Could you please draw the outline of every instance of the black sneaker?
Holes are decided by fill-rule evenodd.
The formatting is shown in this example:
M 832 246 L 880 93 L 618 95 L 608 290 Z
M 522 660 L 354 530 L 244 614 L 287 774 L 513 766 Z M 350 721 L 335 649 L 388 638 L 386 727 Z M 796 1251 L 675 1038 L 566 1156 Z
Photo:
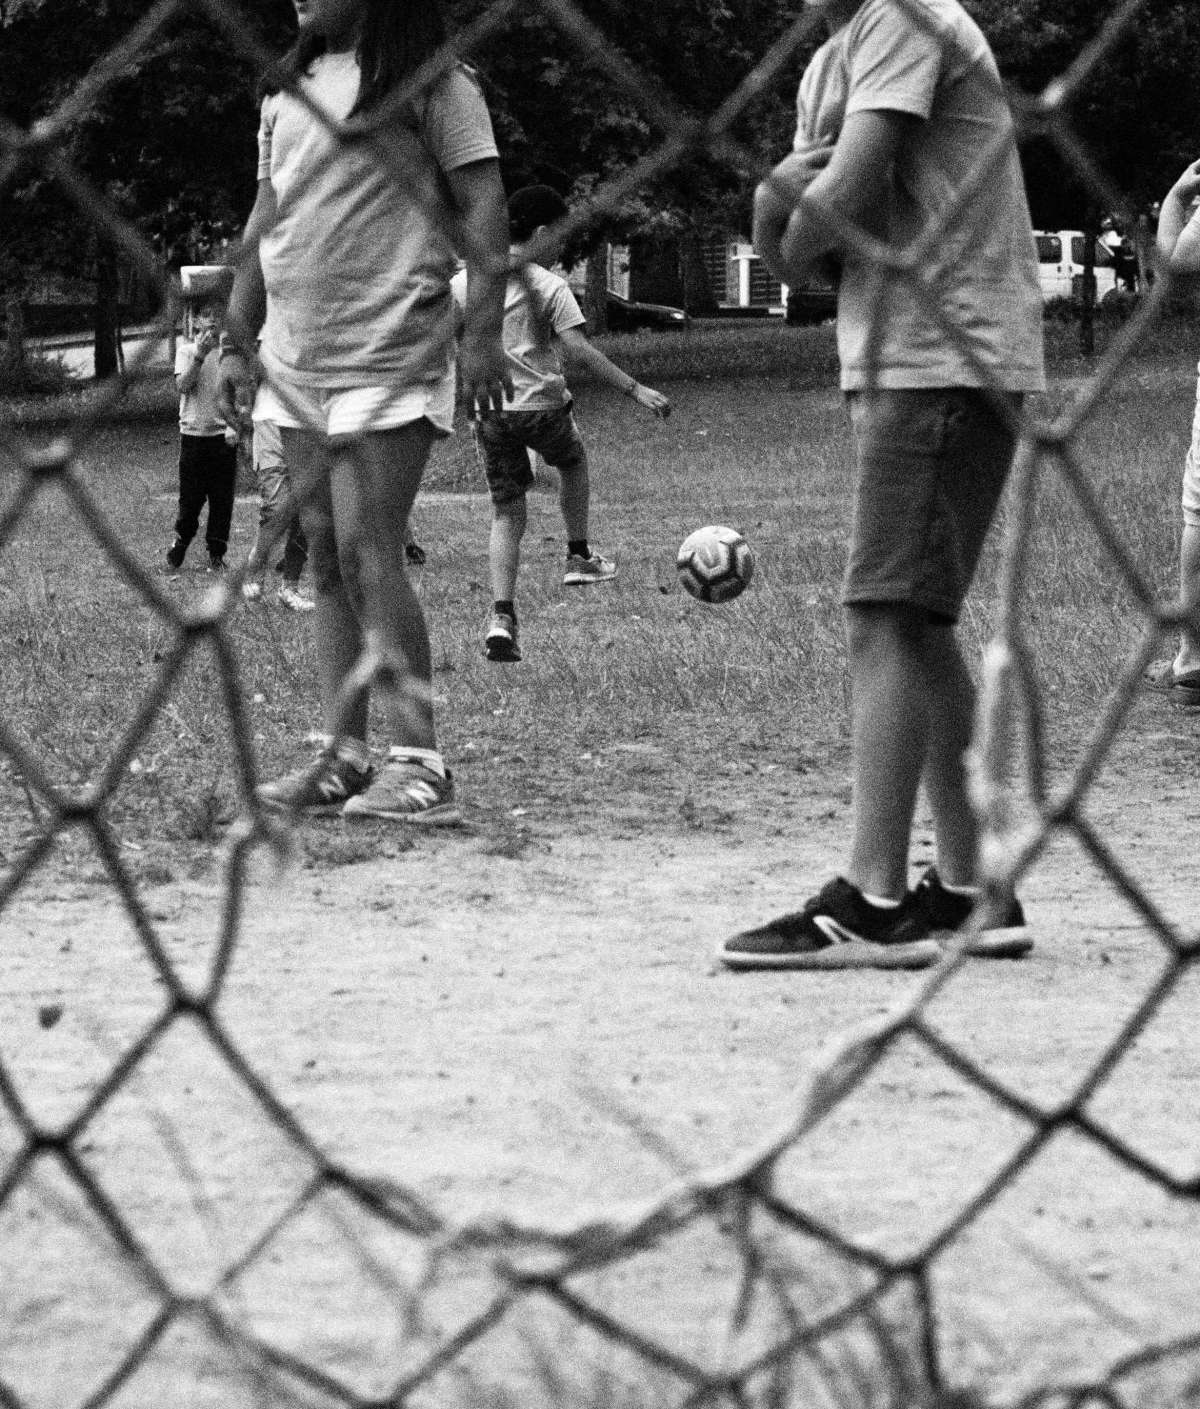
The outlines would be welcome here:
M 1029 953 L 1034 946 L 1021 904 L 1013 896 L 1000 924 L 984 922 L 976 930 L 969 923 L 976 904 L 974 897 L 957 894 L 944 889 L 935 867 L 929 866 L 910 897 L 910 913 L 913 920 L 922 927 L 924 933 L 937 935 L 947 939 L 954 934 L 962 939 L 961 947 L 971 956 L 993 958 L 1019 958 Z
M 361 770 L 348 760 L 339 757 L 330 750 L 323 750 L 314 762 L 256 788 L 256 796 L 266 806 L 282 811 L 318 815 L 339 812 L 350 798 L 366 790 L 374 777 L 372 768 Z
M 176 537 L 166 554 L 166 561 L 169 568 L 174 571 L 179 569 L 182 565 L 187 551 L 187 546 L 180 538 Z
M 897 909 L 883 909 L 870 905 L 857 887 L 840 877 L 828 882 L 799 912 L 787 914 L 763 926 L 734 935 L 719 948 L 717 958 L 728 967 L 738 969 L 782 969 L 833 970 L 863 968 L 892 969 L 919 969 L 935 964 L 942 958 L 941 948 L 922 930 L 919 918 L 911 914 L 911 895 Z

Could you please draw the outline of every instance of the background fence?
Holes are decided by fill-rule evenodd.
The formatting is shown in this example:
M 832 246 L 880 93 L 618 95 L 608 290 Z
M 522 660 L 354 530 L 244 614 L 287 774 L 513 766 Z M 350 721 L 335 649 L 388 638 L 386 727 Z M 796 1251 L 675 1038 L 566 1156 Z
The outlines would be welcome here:
M 1087 1143 L 1131 1177 L 1177 1200 L 1196 1200 L 1200 1179 L 1147 1156 L 1093 1113 L 1092 1102 L 1185 989 L 1198 941 L 1173 927 L 1122 864 L 1118 843 L 1089 824 L 1084 804 L 1158 646 L 1184 620 L 1178 607 L 1162 607 L 1099 505 L 1077 445 L 1090 415 L 1162 308 L 1165 279 L 1141 303 L 1084 388 L 1055 419 L 1025 425 L 1005 556 L 1003 628 L 988 653 L 973 782 L 986 827 L 984 856 L 989 893 L 1001 903 L 1059 833 L 1070 833 L 1110 886 L 1136 910 L 1161 947 L 1161 966 L 1126 1019 L 1061 1101 L 1038 1103 L 995 1076 L 964 1041 L 949 1042 L 928 1014 L 962 960 L 951 957 L 894 1013 L 849 1037 L 802 1081 L 793 1117 L 737 1163 L 672 1182 L 644 1205 L 545 1226 L 503 1216 L 465 1221 L 394 1182 L 362 1177 L 319 1146 L 247 1061 L 221 1003 L 241 932 L 247 870 L 253 849 L 282 840 L 253 797 L 255 766 L 235 647 L 226 626 L 236 592 L 182 608 L 138 562 L 73 467 L 123 391 L 115 381 L 59 439 L 37 448 L 10 424 L 0 432 L 5 478 L 0 553 L 51 482 L 62 491 L 135 593 L 170 627 L 171 643 L 130 724 L 113 738 L 104 770 L 76 791 L 61 786 L 9 718 L 0 719 L 0 749 L 24 785 L 34 837 L 0 880 L 0 910 L 12 909 L 67 828 L 86 831 L 160 986 L 161 1003 L 54 1124 L 34 1115 L 0 1035 L 0 1210 L 8 1230 L 0 1305 L 15 1328 L 39 1305 L 60 1303 L 84 1360 L 95 1310 L 131 1328 L 117 1362 L 77 1374 L 79 1404 L 218 1402 L 344 1404 L 569 1402 L 587 1384 L 614 1387 L 617 1366 L 633 1367 L 648 1402 L 686 1405 L 931 1403 L 946 1393 L 937 1272 L 990 1208 L 1067 1134 Z M 833 1111 L 850 1107 L 864 1082 L 903 1046 L 967 1085 L 1015 1135 L 1002 1165 L 911 1252 L 896 1257 L 827 1222 L 784 1192 L 777 1175 Z M 202 982 L 187 974 L 162 938 L 106 814 L 187 662 L 208 648 L 219 672 L 240 774 L 243 814 L 229 835 L 218 946 Z M 1036 480 L 1059 475 L 1144 614 L 1145 626 L 1066 785 L 1050 786 L 1043 711 L 1018 618 Z M 92 1134 L 173 1068 L 200 1069 L 226 1093 L 221 1118 L 195 1112 L 209 1168 L 197 1169 L 194 1141 L 160 1131 L 179 1148 L 181 1197 L 202 1199 L 207 1180 L 237 1179 L 253 1239 L 236 1252 L 181 1246 L 143 1221 L 136 1199 L 115 1195 L 87 1155 Z M 808 9 L 713 113 L 685 113 L 652 89 L 570 0 L 493 5 L 455 42 L 463 54 L 485 53 L 489 34 L 517 9 L 532 12 L 642 110 L 653 133 L 642 159 L 571 216 L 574 230 L 698 151 L 727 162 L 752 161 L 730 134 L 735 118 L 811 38 L 816 19 Z M 219 32 L 264 70 L 273 57 L 251 44 L 238 7 L 226 0 L 158 0 L 121 48 L 103 56 L 63 106 L 30 133 L 0 126 L 0 189 L 31 162 L 47 171 L 153 282 L 171 280 L 141 236 L 59 156 L 59 136 L 183 9 L 203 10 Z M 328 1291 L 329 1341 L 296 1345 L 264 1328 L 258 1311 L 273 1287 L 302 1282 L 318 1213 L 345 1238 L 346 1276 Z M 1121 203 L 1070 129 L 1069 99 L 1140 15 L 1137 2 L 1114 6 L 1097 44 L 1041 95 L 1013 95 L 1022 130 L 1049 134 L 1108 205 Z M 682 1351 L 661 1337 L 638 1280 L 648 1258 L 665 1258 L 687 1285 L 702 1264 L 726 1311 L 706 1353 Z M 1149 1368 L 1178 1375 L 1181 1397 L 1191 1395 L 1198 1331 L 1106 1364 L 1095 1383 L 1045 1391 L 1062 1402 L 1119 1404 Z M 393 1308 L 394 1341 L 373 1351 L 389 1389 L 365 1393 L 338 1358 L 337 1330 L 353 1337 L 354 1310 L 376 1298 Z M 47 1402 L 36 1337 L 15 1347 L 0 1378 L 5 1409 Z M 37 1251 L 55 1239 L 72 1249 L 50 1277 Z M 184 1386 L 169 1368 L 183 1348 L 194 1356 L 195 1382 Z M 162 328 L 177 316 L 173 285 Z M 1186 1025 L 1171 1030 L 1181 1046 L 1193 1037 Z M 920 278 L 898 263 L 895 278 Z

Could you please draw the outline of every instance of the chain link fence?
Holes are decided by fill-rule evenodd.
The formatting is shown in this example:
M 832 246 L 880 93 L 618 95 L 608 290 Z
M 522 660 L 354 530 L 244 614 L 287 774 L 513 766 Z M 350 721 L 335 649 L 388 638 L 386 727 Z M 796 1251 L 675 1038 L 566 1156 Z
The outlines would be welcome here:
M 51 1359 L 74 1354 L 79 1406 L 198 1404 L 390 1405 L 675 1404 L 680 1406 L 949 1404 L 937 1275 L 991 1207 L 1066 1134 L 1080 1138 L 1132 1177 L 1174 1198 L 1196 1201 L 1198 1182 L 1150 1159 L 1091 1113 L 1090 1103 L 1185 984 L 1199 945 L 1171 925 L 1085 816 L 1084 804 L 1158 646 L 1186 620 L 1179 606 L 1162 606 L 1098 503 L 1077 447 L 1081 429 L 1168 297 L 1161 277 L 1109 349 L 1087 386 L 1053 422 L 1024 425 L 1005 554 L 1001 627 L 987 654 L 974 773 L 989 896 L 999 905 L 1059 834 L 1069 833 L 1162 944 L 1161 970 L 1065 1098 L 1047 1108 L 1000 1080 L 963 1043 L 949 1042 L 929 1014 L 963 960 L 952 955 L 898 1012 L 849 1037 L 803 1081 L 793 1119 L 734 1164 L 675 1181 L 642 1206 L 547 1226 L 504 1217 L 463 1222 L 396 1183 L 361 1177 L 322 1149 L 247 1061 L 221 1003 L 238 946 L 248 863 L 256 846 L 279 842 L 278 825 L 254 802 L 255 767 L 236 651 L 227 626 L 233 593 L 184 608 L 144 569 L 75 471 L 75 458 L 123 394 L 115 380 L 63 436 L 38 449 L 9 427 L 0 445 L 9 472 L 0 524 L 1 553 L 49 480 L 57 484 L 129 586 L 170 629 L 171 644 L 129 724 L 113 739 L 105 768 L 79 792 L 62 787 L 9 719 L 0 718 L 0 750 L 23 780 L 38 834 L 0 880 L 0 912 L 11 905 L 68 827 L 86 830 L 162 990 L 160 1011 L 94 1078 L 66 1119 L 47 1125 L 25 1102 L 9 1061 L 0 1061 L 0 1207 L 10 1226 L 31 1219 L 42 1229 L 16 1264 L 0 1250 L 0 1305 L 14 1328 L 39 1304 L 65 1307 L 65 1345 L 42 1352 Z M 1001 1166 L 914 1251 L 891 1257 L 781 1192 L 780 1170 L 898 1049 L 914 1050 L 967 1086 L 1015 1134 Z M 229 839 L 218 946 L 203 984 L 186 980 L 139 891 L 105 811 L 193 653 L 209 648 L 220 680 L 245 808 Z M 1018 619 L 1036 479 L 1059 475 L 1144 614 L 1144 629 L 1067 784 L 1051 786 L 1044 744 L 1044 709 Z M 186 1198 L 237 1170 L 251 1241 L 192 1250 L 198 1275 L 180 1280 L 171 1232 L 149 1228 L 135 1199 L 118 1198 L 86 1155 L 95 1130 L 131 1108 L 174 1061 L 203 1066 L 227 1096 L 226 1114 L 211 1129 L 197 1111 L 199 1142 L 159 1132 L 175 1148 Z M 691 154 L 753 165 L 731 133 L 736 119 L 812 38 L 817 18 L 807 9 L 713 113 L 684 113 L 628 65 L 570 0 L 523 0 L 640 112 L 657 136 L 639 160 L 569 216 L 571 235 Z M 134 31 L 31 133 L 0 127 L 0 191 L 26 162 L 46 170 L 166 299 L 160 327 L 166 337 L 179 313 L 179 291 L 144 240 L 59 153 L 63 133 L 182 11 L 202 11 L 230 45 L 265 72 L 275 56 L 254 46 L 233 0 L 157 0 Z M 1138 0 L 1114 6 L 1095 44 L 1042 95 L 1012 94 L 1019 125 L 1053 139 L 1098 197 L 1120 204 L 1065 118 L 1068 102 L 1139 15 Z M 1106 1365 L 1098 1379 L 1034 1396 L 1048 1403 L 1121 1405 L 1149 1369 L 1175 1373 L 1192 1398 L 1200 1334 L 1142 1348 Z M 260 1313 L 273 1291 L 306 1283 L 306 1254 L 333 1227 L 345 1250 L 345 1267 L 322 1289 L 328 1335 L 298 1345 Z M 649 1260 L 665 1259 L 679 1288 L 693 1288 L 711 1339 L 705 1351 L 685 1351 L 661 1335 L 638 1278 Z M 57 1378 L 35 1349 L 12 1356 L 0 1379 L 3 1409 L 54 1403 L 40 1386 Z M 378 1313 L 389 1332 L 357 1352 L 373 1360 L 372 1390 L 348 1369 L 338 1340 Z M 90 1316 L 127 1326 L 121 1355 L 87 1373 Z M 485 54 L 488 37 L 517 6 L 503 0 L 455 39 L 456 52 Z M 71 1275 L 47 1276 L 29 1249 L 65 1241 Z M 903 252 L 879 252 L 890 276 L 920 286 L 920 267 Z M 450 56 L 441 54 L 395 96 L 398 106 Z M 177 1372 L 181 1356 L 195 1371 L 186 1384 Z

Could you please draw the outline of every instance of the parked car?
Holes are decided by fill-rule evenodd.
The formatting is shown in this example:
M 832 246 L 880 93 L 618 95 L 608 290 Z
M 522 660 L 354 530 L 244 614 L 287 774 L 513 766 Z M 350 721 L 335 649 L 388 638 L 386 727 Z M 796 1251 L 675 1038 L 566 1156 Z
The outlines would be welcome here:
M 633 331 L 641 329 L 668 329 L 685 327 L 688 323 L 688 316 L 683 309 L 666 305 L 636 301 L 624 297 L 610 290 L 607 294 L 607 318 L 610 331 Z
M 789 287 L 785 312 L 785 320 L 790 325 L 819 323 L 835 318 L 837 313 L 837 289 L 830 283 L 813 277 L 801 287 Z
M 1039 278 L 1044 302 L 1057 298 L 1078 301 L 1082 299 L 1082 283 L 1084 271 L 1084 232 L 1076 230 L 1035 231 L 1039 268 Z M 1095 246 L 1096 301 L 1100 302 L 1117 288 L 1115 261 L 1109 249 L 1097 239 Z

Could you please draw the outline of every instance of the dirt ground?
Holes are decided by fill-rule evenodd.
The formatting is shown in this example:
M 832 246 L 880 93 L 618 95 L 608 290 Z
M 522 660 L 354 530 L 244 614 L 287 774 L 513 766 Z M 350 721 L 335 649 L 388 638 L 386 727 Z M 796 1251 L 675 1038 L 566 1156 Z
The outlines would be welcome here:
M 309 823 L 302 861 L 282 873 L 256 853 L 218 1003 L 221 1032 L 314 1143 L 341 1167 L 410 1191 L 452 1226 L 498 1210 L 549 1228 L 659 1197 L 681 1173 L 720 1167 L 756 1146 L 793 1113 L 814 1067 L 846 1033 L 909 1005 L 928 976 L 881 973 L 730 975 L 712 961 L 713 948 L 729 931 L 793 906 L 835 867 L 850 817 L 844 759 L 804 777 L 712 758 L 694 817 L 663 816 L 635 779 L 647 760 L 629 751 L 607 762 L 630 778 L 626 808 L 582 809 L 550 791 L 501 817 L 472 814 L 460 831 L 400 838 L 381 859 L 328 867 L 318 859 L 346 823 Z M 83 1402 L 119 1365 L 161 1304 L 103 1229 L 119 1222 L 180 1294 L 205 1293 L 273 1226 L 277 1231 L 218 1300 L 235 1324 L 320 1369 L 297 1403 L 387 1395 L 426 1350 L 487 1305 L 495 1284 L 470 1262 L 440 1270 L 423 1294 L 424 1327 L 400 1326 L 396 1302 L 417 1277 L 417 1244 L 334 1192 L 295 1208 L 316 1166 L 236 1078 L 200 1025 L 182 1016 L 148 1047 L 69 1144 L 111 1202 L 86 1207 L 51 1151 L 9 1189 L 21 1140 L 10 1092 L 0 1113 L 0 1260 L 0 1386 L 37 1409 Z M 1002 1403 L 1049 1382 L 1093 1377 L 1134 1349 L 1196 1330 L 1197 1208 L 1131 1167 L 1139 1159 L 1185 1181 L 1198 1171 L 1197 986 L 1191 974 L 1086 1107 L 1129 1155 L 1124 1164 L 1066 1127 L 1048 1139 L 929 1262 L 948 1377 Z M 927 1004 L 929 1028 L 1032 1109 L 1061 1108 L 1164 973 L 1167 956 L 1144 922 L 1067 836 L 1056 839 L 1021 889 L 1038 943 L 1027 961 L 965 964 Z M 776 1192 L 825 1228 L 897 1260 L 923 1254 L 991 1182 L 1035 1128 L 909 1037 L 777 1166 Z M 64 1128 L 164 1009 L 164 987 L 112 888 L 59 872 L 52 861 L 3 914 L 0 1045 L 18 1097 L 44 1129 Z M 1182 936 L 1196 940 L 1195 880 L 1183 865 L 1200 811 L 1192 780 L 1200 718 L 1146 699 L 1087 807 L 1088 820 Z M 652 1404 L 684 1402 L 680 1378 L 670 1396 L 537 1295 L 468 1354 L 471 1381 L 447 1371 L 412 1403 Z M 622 1322 L 698 1364 L 721 1366 L 740 1268 L 727 1233 L 703 1219 L 621 1266 L 571 1284 Z M 209 1329 L 172 1330 L 114 1397 L 120 1406 L 277 1403 Z M 202 992 L 219 960 L 223 883 L 214 875 L 145 888 L 146 923 L 185 982 Z M 807 1315 L 827 1307 L 856 1282 L 847 1262 L 793 1231 L 774 1237 Z M 565 1382 L 529 1390 L 530 1336 L 548 1339 Z M 856 1403 L 887 1403 L 871 1359 Z M 1152 1376 L 1132 1398 L 1168 1402 Z M 514 1400 L 494 1387 L 525 1383 Z

